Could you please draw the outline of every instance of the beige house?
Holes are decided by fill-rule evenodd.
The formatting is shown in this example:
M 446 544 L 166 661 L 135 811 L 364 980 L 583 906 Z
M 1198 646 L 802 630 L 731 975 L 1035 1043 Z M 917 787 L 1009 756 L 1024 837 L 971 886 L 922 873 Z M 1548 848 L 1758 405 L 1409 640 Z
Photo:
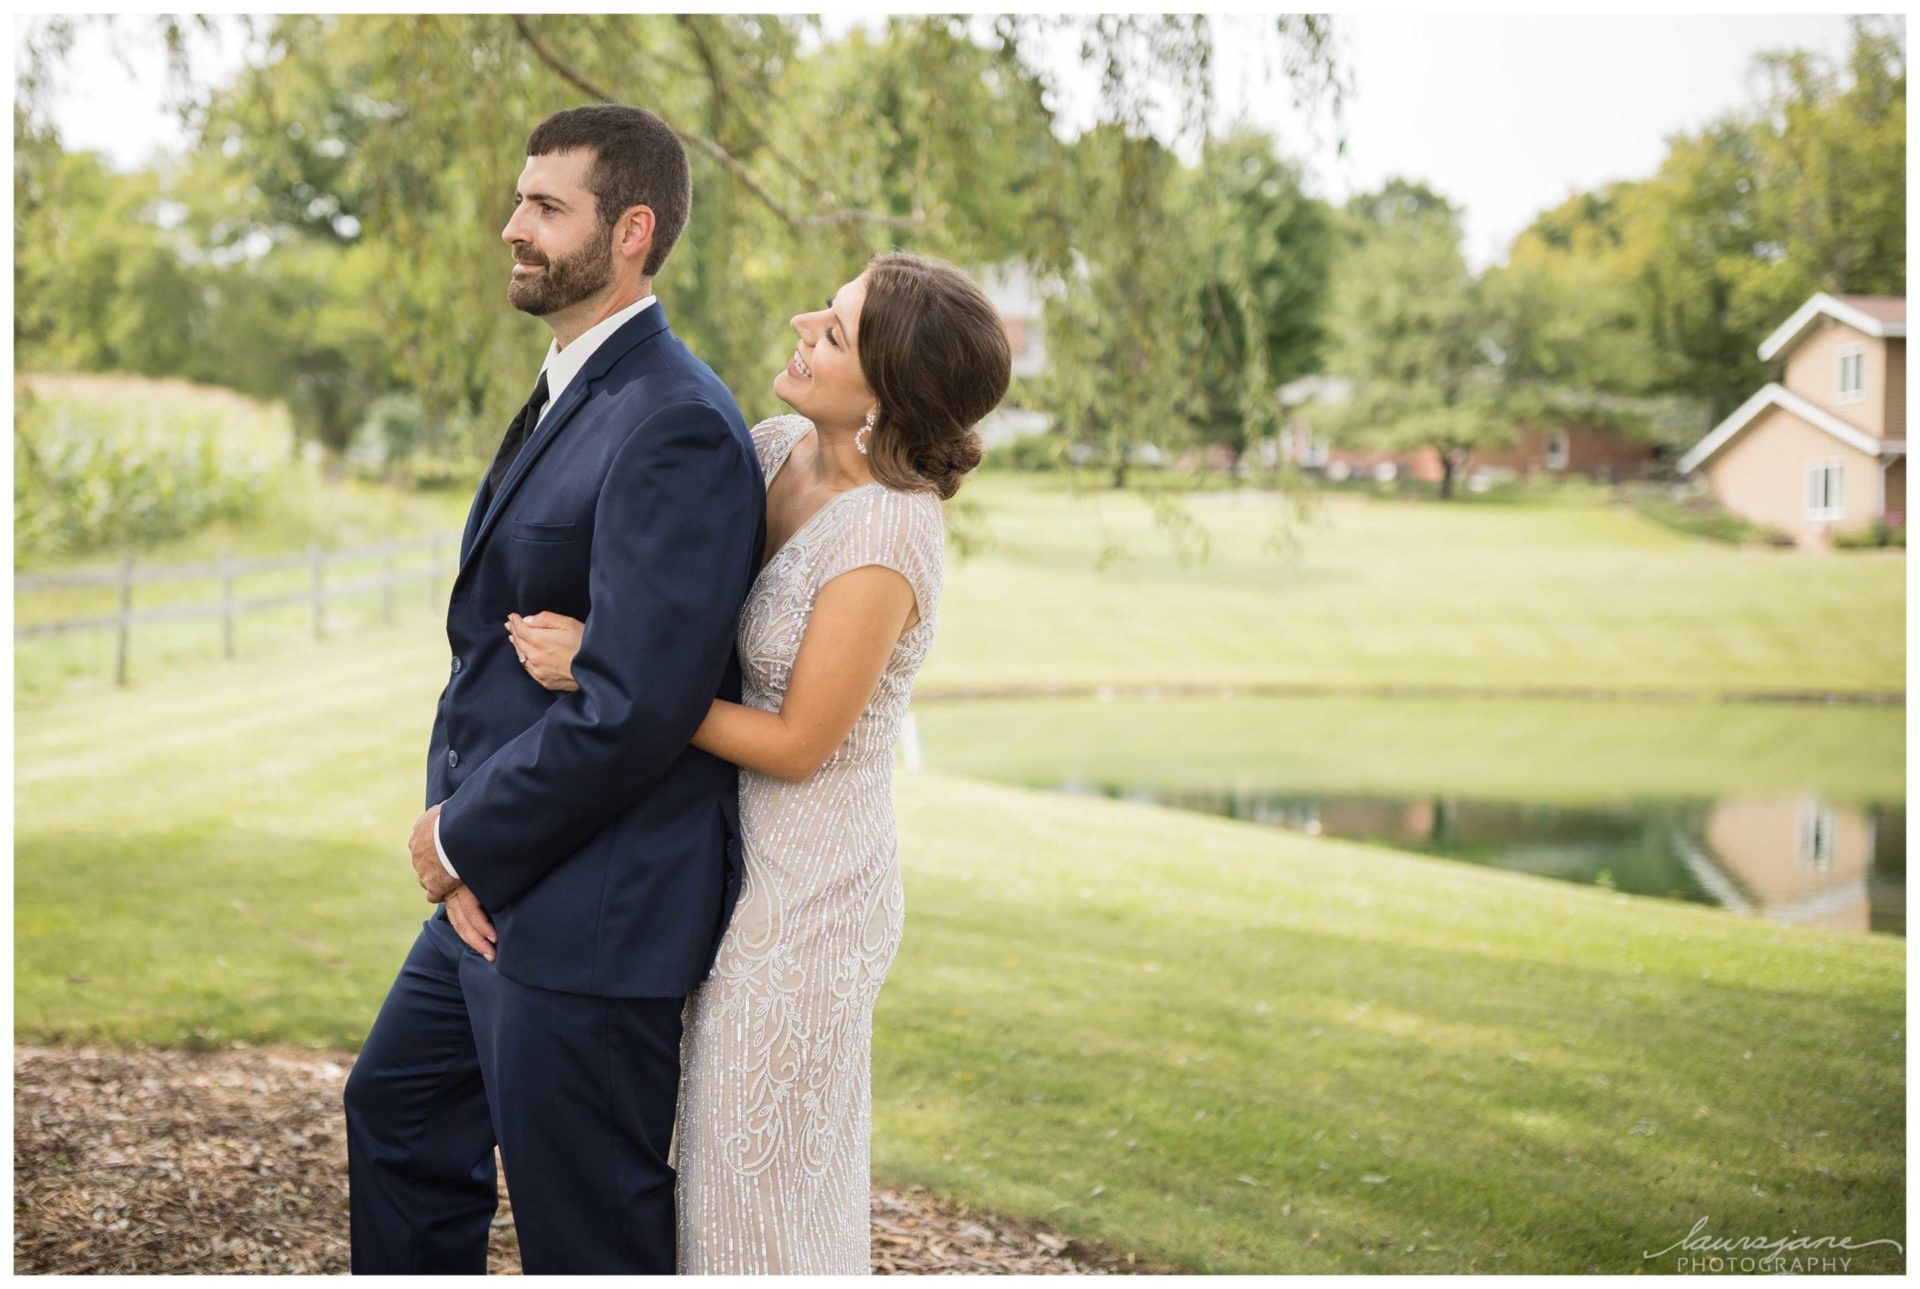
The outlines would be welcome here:
M 1042 376 L 1048 367 L 1044 320 L 1046 289 L 1017 260 L 983 269 L 978 275 L 979 282 L 1001 316 L 1008 337 L 1012 358 L 1012 374 L 1018 380 Z M 978 430 L 985 448 L 992 449 L 1021 437 L 1044 432 L 1052 425 L 1052 417 L 1034 408 L 1021 406 L 1017 391 L 979 423 Z
M 1904 523 L 1905 463 L 1905 302 L 1903 297 L 1816 294 L 1758 348 L 1761 359 L 1784 361 L 1782 381 L 1767 384 L 1678 461 L 1682 475 L 1701 469 L 1712 493 L 1730 510 L 1750 520 L 1788 531 L 1805 547 L 1824 548 L 1831 533 L 1861 531 L 1882 517 L 1896 527 Z
M 1503 448 L 1478 447 L 1472 451 L 1458 481 L 1472 490 L 1502 478 L 1581 475 L 1602 481 L 1641 476 L 1654 467 L 1654 446 L 1603 427 L 1563 423 L 1519 426 L 1515 445 Z M 1440 481 L 1445 471 L 1438 452 L 1430 447 L 1391 451 L 1335 444 L 1313 427 L 1312 407 L 1345 404 L 1353 395 L 1353 381 L 1337 376 L 1322 374 L 1301 377 L 1279 388 L 1278 398 L 1288 417 L 1275 443 L 1280 456 L 1303 470 L 1339 482 L 1366 474 L 1383 483 L 1403 475 L 1428 482 Z

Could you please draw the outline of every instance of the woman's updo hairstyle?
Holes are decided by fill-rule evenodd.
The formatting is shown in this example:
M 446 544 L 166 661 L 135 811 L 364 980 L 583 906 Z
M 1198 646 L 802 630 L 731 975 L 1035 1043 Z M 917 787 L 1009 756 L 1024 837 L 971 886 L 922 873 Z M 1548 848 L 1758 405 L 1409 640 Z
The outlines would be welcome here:
M 1011 349 L 1002 319 L 982 289 L 957 268 L 905 252 L 890 252 L 875 257 L 865 269 L 866 291 L 860 314 L 857 347 L 861 369 L 877 400 L 878 414 L 867 444 L 870 468 L 877 481 L 902 490 L 934 490 L 943 500 L 954 495 L 963 477 L 980 463 L 983 448 L 975 427 L 1005 396 L 1011 377 Z

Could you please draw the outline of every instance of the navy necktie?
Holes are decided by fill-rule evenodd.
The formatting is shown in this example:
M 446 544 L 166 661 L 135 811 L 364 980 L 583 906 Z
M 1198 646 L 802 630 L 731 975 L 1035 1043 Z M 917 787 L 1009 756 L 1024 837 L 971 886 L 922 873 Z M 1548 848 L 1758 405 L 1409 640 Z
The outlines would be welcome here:
M 489 474 L 489 490 L 495 494 L 530 432 L 536 424 L 542 407 L 548 399 L 547 372 L 543 369 L 529 399 L 511 423 L 504 437 Z

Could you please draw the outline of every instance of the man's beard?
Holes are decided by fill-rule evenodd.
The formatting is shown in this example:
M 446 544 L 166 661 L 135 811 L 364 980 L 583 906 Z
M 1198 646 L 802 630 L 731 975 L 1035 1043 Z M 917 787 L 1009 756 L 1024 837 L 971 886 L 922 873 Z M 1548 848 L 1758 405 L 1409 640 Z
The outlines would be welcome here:
M 566 308 L 605 288 L 613 278 L 611 258 L 612 226 L 603 226 L 600 235 L 574 255 L 546 261 L 536 273 L 526 275 L 512 274 L 507 289 L 508 301 L 519 310 L 537 316 L 545 316 Z

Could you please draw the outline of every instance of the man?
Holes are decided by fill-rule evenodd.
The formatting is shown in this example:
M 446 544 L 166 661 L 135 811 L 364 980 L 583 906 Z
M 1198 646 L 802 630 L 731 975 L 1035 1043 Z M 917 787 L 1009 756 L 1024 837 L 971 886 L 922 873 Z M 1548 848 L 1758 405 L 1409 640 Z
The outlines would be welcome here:
M 739 699 L 735 622 L 765 539 L 764 489 L 750 435 L 730 393 L 671 333 L 651 285 L 686 221 L 692 193 L 686 153 L 658 117 L 610 104 L 557 112 L 530 135 L 512 217 L 501 234 L 515 255 L 508 301 L 548 323 L 554 337 L 533 395 L 510 427 L 471 508 L 447 614 L 451 670 L 429 742 L 427 805 L 408 842 L 416 873 L 436 911 L 423 925 L 345 1087 L 354 1272 L 483 1272 L 495 1197 L 494 1146 L 501 1150 L 526 1272 L 672 1272 L 675 1266 L 673 1173 L 666 1161 L 674 1120 L 683 998 L 707 974 L 740 886 L 736 768 L 687 745 L 715 697 Z M 551 610 L 586 620 L 570 692 L 548 691 L 526 673 L 505 628 L 508 616 Z

